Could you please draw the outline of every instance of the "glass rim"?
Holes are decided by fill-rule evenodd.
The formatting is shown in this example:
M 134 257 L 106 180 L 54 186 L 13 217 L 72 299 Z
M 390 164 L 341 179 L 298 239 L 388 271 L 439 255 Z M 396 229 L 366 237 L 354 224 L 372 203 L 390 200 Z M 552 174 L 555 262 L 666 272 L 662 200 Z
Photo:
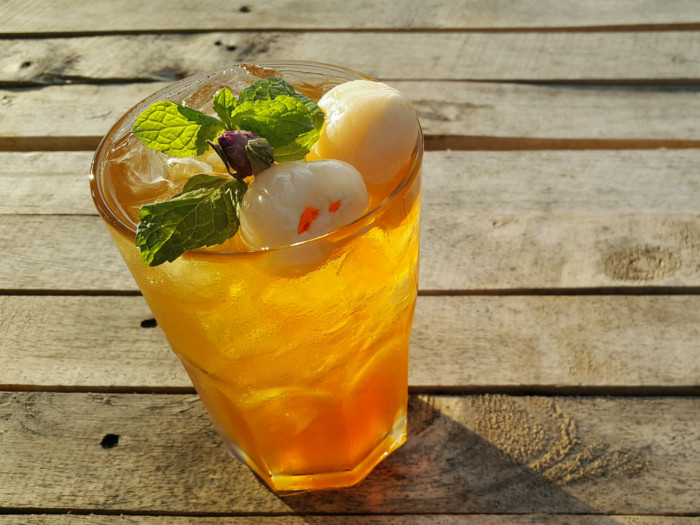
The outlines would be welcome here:
M 220 69 L 197 73 L 167 85 L 141 100 L 124 113 L 102 138 L 92 159 L 90 171 L 90 189 L 93 202 L 99 214 L 106 222 L 120 233 L 130 237 L 136 237 L 136 228 L 119 217 L 105 200 L 102 177 L 104 157 L 110 145 L 123 136 L 119 134 L 124 123 L 136 115 L 147 105 L 156 100 L 167 99 L 167 93 L 173 91 L 176 86 L 204 82 L 207 78 L 224 74 L 229 70 L 241 66 L 269 68 L 282 68 L 291 73 L 293 67 L 304 67 L 296 73 L 333 72 L 342 73 L 357 80 L 363 79 L 377 81 L 376 79 L 348 68 L 319 62 L 292 60 L 280 60 L 251 63 L 236 63 Z M 277 252 L 324 241 L 336 237 L 340 240 L 353 237 L 366 228 L 379 213 L 406 192 L 418 175 L 421 167 L 424 149 L 424 139 L 422 129 L 419 122 L 417 139 L 408 164 L 408 172 L 399 182 L 389 195 L 376 205 L 351 222 L 324 234 L 308 239 L 280 246 L 231 251 L 215 251 L 205 248 L 185 251 L 188 256 L 212 256 L 251 255 L 261 253 Z

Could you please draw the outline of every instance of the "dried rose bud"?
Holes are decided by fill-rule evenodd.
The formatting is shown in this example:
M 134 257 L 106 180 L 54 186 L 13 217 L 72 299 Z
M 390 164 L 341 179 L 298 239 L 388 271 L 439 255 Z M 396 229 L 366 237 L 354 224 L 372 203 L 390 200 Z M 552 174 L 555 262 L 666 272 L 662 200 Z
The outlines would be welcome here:
M 242 176 L 246 177 L 253 174 L 250 161 L 246 152 L 246 147 L 251 140 L 261 139 L 260 137 L 252 132 L 236 130 L 234 131 L 227 131 L 218 137 L 217 142 L 223 156 L 229 167 L 237 172 Z
M 255 175 L 271 167 L 274 163 L 274 154 L 272 148 L 267 140 L 262 138 L 249 141 L 246 147 L 246 152 L 251 165 L 252 170 Z

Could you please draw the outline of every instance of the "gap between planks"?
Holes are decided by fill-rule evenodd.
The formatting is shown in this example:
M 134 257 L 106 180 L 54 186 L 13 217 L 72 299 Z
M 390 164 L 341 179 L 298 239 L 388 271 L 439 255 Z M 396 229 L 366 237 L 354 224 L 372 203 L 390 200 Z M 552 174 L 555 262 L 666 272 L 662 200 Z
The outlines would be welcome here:
M 565 386 L 530 385 L 515 386 L 471 385 L 467 387 L 439 385 L 435 386 L 408 386 L 409 395 L 451 396 L 506 395 L 513 397 L 520 397 L 597 398 L 614 397 L 637 398 L 683 398 L 700 397 L 700 385 L 674 386 L 659 385 L 659 386 Z M 75 394 L 160 395 L 197 395 L 195 387 L 174 387 L 138 386 L 132 387 L 93 385 L 26 385 L 0 384 L 0 392 L 38 392 L 64 394 Z
M 646 150 L 669 149 L 700 149 L 700 140 L 656 139 L 564 139 L 474 136 L 446 135 L 425 135 L 425 151 L 533 151 L 556 150 Z M 72 151 L 95 151 L 102 140 L 102 136 L 86 137 L 67 137 L 0 137 L 0 152 Z
M 0 525 L 17 525 L 13 520 L 22 515 L 23 525 L 104 525 L 104 517 L 125 517 L 117 523 L 148 525 L 344 525 L 348 524 L 367 525 L 387 525 L 399 523 L 405 525 L 507 525 L 700 525 L 700 517 L 692 514 L 664 515 L 634 515 L 548 514 L 533 513 L 527 514 L 376 514 L 369 516 L 350 514 L 327 514 L 294 516 L 277 514 L 253 515 L 206 513 L 178 513 L 135 511 L 121 512 L 90 509 L 2 509 L 4 516 L 0 514 Z
M 504 297 L 523 296 L 682 296 L 700 295 L 700 286 L 633 286 L 628 287 L 552 288 L 540 288 L 478 289 L 418 289 L 418 296 L 435 297 L 461 297 L 500 296 Z M 121 290 L 99 289 L 28 289 L 0 289 L 0 297 L 5 296 L 72 297 L 76 296 L 95 297 L 133 297 L 142 296 L 141 290 L 125 289 Z
M 205 29 L 153 29 L 135 30 L 131 29 L 117 30 L 102 30 L 34 32 L 0 32 L 0 37 L 10 39 L 21 39 L 34 40 L 44 38 L 78 38 L 102 36 L 172 35 L 203 35 L 223 32 L 232 34 L 249 32 L 255 30 L 278 33 L 322 33 L 333 32 L 337 34 L 364 34 L 369 33 L 380 34 L 433 33 L 567 33 L 596 33 L 657 32 L 700 31 L 700 22 L 674 23 L 642 24 L 614 24 L 571 27 L 566 26 L 506 27 L 476 27 L 472 28 L 454 27 L 440 27 L 420 26 L 403 28 L 393 27 L 376 28 L 348 27 L 340 28 L 330 27 L 301 27 L 297 28 L 281 27 L 267 27 L 258 29 L 252 26 L 233 28 L 229 26 L 213 27 Z

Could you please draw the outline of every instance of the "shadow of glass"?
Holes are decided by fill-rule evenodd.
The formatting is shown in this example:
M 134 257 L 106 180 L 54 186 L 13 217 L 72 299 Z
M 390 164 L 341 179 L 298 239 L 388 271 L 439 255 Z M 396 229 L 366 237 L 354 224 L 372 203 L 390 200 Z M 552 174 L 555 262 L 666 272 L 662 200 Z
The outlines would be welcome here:
M 377 466 L 362 483 L 347 489 L 302 493 L 285 496 L 282 500 L 297 514 L 537 514 L 544 520 L 543 514 L 598 515 L 595 525 L 611 525 L 621 523 L 612 517 L 601 516 L 599 511 L 575 497 L 563 486 L 505 452 L 502 446 L 497 446 L 447 414 L 437 405 L 444 399 L 453 400 L 457 403 L 449 411 L 461 419 L 459 397 L 445 398 L 415 395 L 410 397 L 409 406 L 408 440 L 402 447 Z M 324 523 L 324 516 L 306 516 L 307 523 Z

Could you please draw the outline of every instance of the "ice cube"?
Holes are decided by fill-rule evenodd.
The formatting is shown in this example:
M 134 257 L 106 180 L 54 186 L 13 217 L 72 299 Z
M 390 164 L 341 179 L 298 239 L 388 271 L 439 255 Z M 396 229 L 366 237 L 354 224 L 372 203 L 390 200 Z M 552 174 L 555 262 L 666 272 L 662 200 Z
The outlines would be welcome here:
M 146 145 L 134 136 L 128 136 L 113 147 L 110 152 L 109 157 L 109 162 L 110 168 L 117 168 L 121 176 L 126 176 L 131 184 L 135 186 L 145 186 L 162 182 L 163 178 L 164 168 L 159 158 L 158 152 L 145 146 Z
M 196 76 L 190 79 L 191 87 L 186 84 L 178 91 L 171 95 L 171 99 L 181 104 L 210 115 L 214 115 L 213 97 L 216 92 L 225 87 L 232 91 L 236 95 L 259 78 L 254 75 L 244 66 L 236 65 L 218 73 Z
M 177 158 L 151 149 L 132 135 L 124 138 L 110 150 L 108 160 L 105 164 L 112 188 L 112 193 L 127 217 L 132 221 L 138 222 L 139 209 L 142 205 L 169 199 L 181 191 L 188 178 L 200 173 L 226 173 L 225 166 L 212 149 L 199 157 Z
M 212 150 L 198 157 L 187 157 L 181 158 L 169 156 L 162 154 L 156 156 L 161 165 L 163 177 L 174 184 L 178 189 L 182 188 L 188 179 L 198 174 L 226 173 L 225 168 L 222 162 Z
M 369 196 L 362 177 L 355 168 L 345 162 L 334 160 L 319 160 L 311 162 L 294 161 L 278 164 L 260 173 L 245 194 L 241 205 L 240 228 L 242 239 L 253 249 L 282 247 L 317 237 L 350 223 L 363 215 L 369 203 Z

